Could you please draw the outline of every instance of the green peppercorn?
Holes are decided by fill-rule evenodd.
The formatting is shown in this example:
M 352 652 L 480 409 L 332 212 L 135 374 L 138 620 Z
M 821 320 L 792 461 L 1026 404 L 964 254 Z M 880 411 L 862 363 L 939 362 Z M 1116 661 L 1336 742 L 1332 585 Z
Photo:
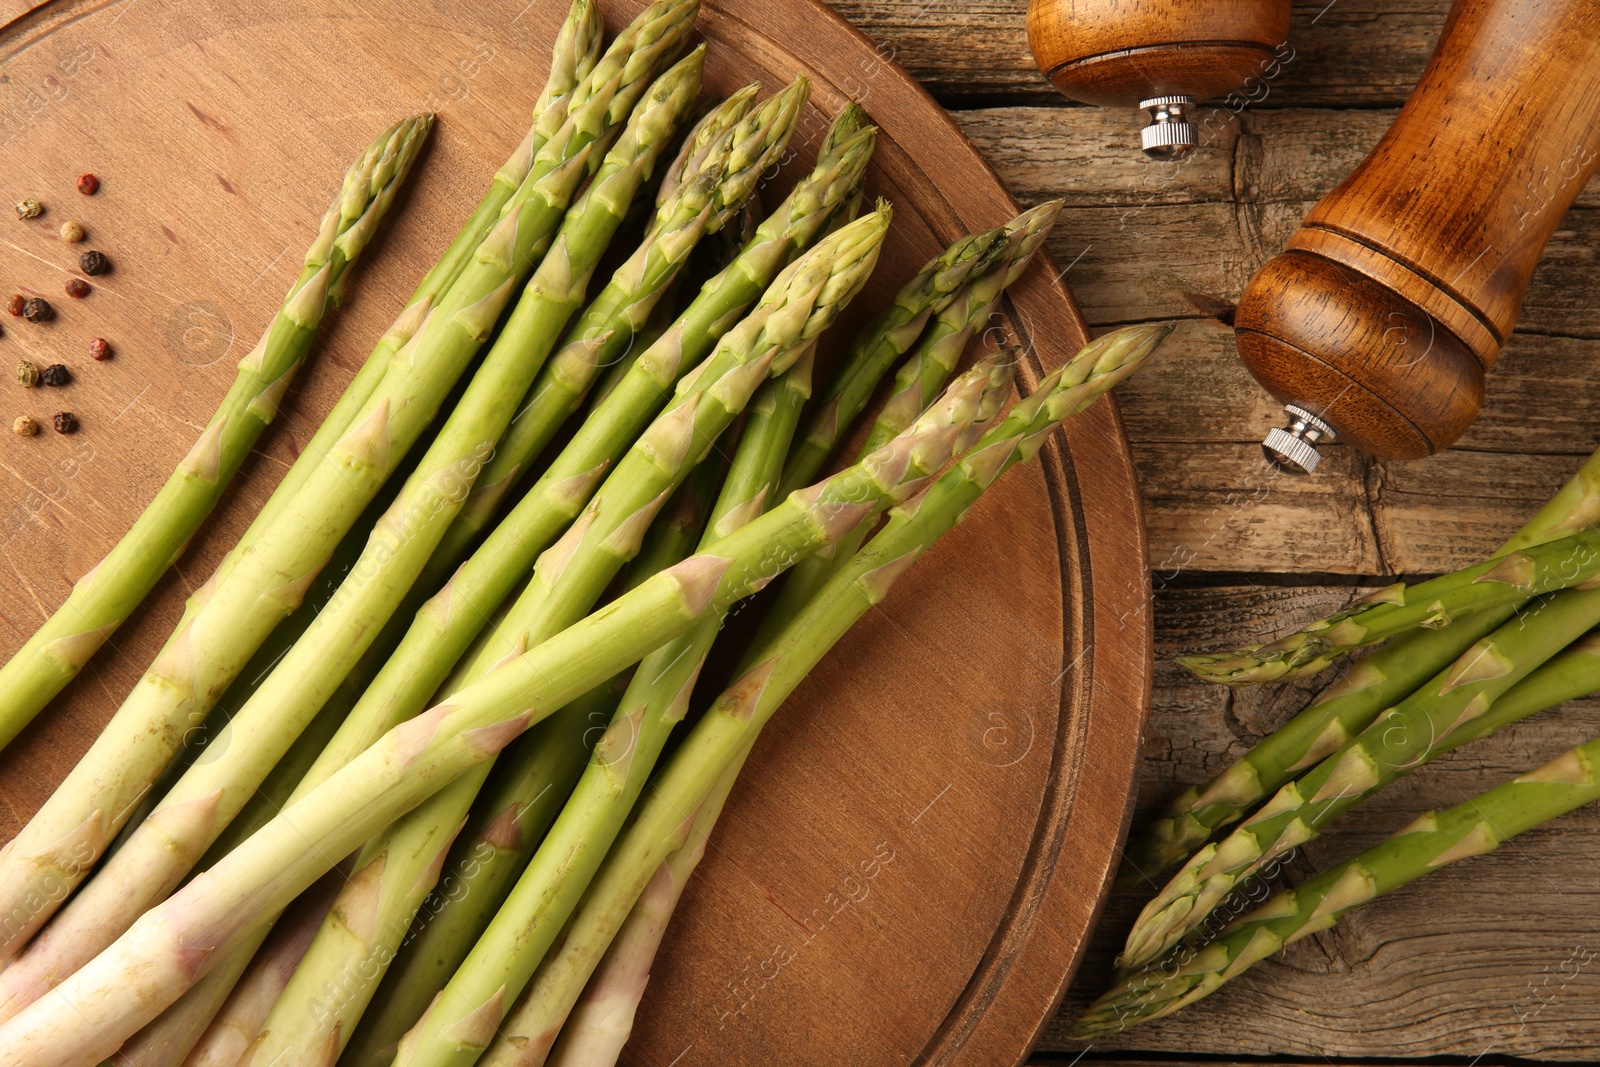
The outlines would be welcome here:
M 36 218 L 43 214 L 43 204 L 36 197 L 27 197 L 16 203 L 16 210 L 19 220 L 26 220 Z
M 29 416 L 23 415 L 16 418 L 12 426 L 13 433 L 19 436 L 35 436 L 39 431 L 38 423 Z
M 99 251 L 92 250 L 82 254 L 80 258 L 80 268 L 84 273 L 92 276 L 105 273 L 110 270 L 111 266 L 109 258 Z
M 40 384 L 41 374 L 39 368 L 29 360 L 20 360 L 16 368 L 16 379 L 23 388 L 33 388 Z
M 46 321 L 54 317 L 54 309 L 44 298 L 32 298 L 24 302 L 21 313 L 23 318 L 29 322 L 38 323 Z
M 48 387 L 63 387 L 71 383 L 72 377 L 70 370 L 66 366 L 59 364 L 54 364 L 46 367 L 42 372 L 39 379 L 41 384 Z
M 77 418 L 72 412 L 60 412 L 54 416 L 53 422 L 55 430 L 58 434 L 69 435 L 77 432 L 79 425 Z

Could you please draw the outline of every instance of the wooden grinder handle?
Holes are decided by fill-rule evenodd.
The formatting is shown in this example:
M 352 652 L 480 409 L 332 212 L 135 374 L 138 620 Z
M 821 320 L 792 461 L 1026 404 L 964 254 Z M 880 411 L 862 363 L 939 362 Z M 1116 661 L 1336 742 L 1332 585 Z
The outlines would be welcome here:
M 1312 210 L 1287 249 L 1253 276 L 1234 318 L 1241 355 L 1256 378 L 1279 399 L 1318 418 L 1355 446 L 1383 458 L 1414 458 L 1434 453 L 1455 441 L 1478 415 L 1486 374 L 1515 326 L 1532 272 L 1557 224 L 1600 164 L 1600 0 L 1456 0 L 1430 65 L 1391 128 L 1363 164 Z

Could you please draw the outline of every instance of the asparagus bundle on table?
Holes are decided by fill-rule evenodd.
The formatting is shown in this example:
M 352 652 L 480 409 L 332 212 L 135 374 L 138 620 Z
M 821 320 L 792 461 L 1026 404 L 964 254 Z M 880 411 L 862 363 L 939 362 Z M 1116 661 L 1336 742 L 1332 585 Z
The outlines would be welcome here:
M 1446 866 L 1493 850 L 1506 840 L 1600 798 L 1600 739 L 1573 749 L 1544 766 L 1447 810 L 1427 813 L 1383 843 L 1312 878 L 1299 887 L 1276 894 L 1252 912 L 1233 922 L 1212 942 L 1199 948 L 1181 944 L 1152 965 L 1122 978 L 1074 1024 L 1070 1035 L 1083 1039 L 1109 1035 L 1176 1012 L 1206 996 L 1287 944 L 1334 926 L 1342 914 Z M 1600 685 L 1600 677 L 1590 676 L 1589 687 Z
M 543 149 L 501 218 L 414 337 L 395 356 L 390 369 L 334 448 L 324 456 L 302 455 L 313 468 L 300 489 L 246 551 L 237 551 L 195 596 L 178 630 L 104 733 L 44 807 L 0 856 L 0 913 L 28 917 L 6 929 L 0 950 L 12 955 L 44 921 L 69 889 L 82 879 L 133 805 L 171 758 L 187 728 L 199 720 L 277 623 L 292 610 L 337 543 L 431 419 L 456 378 L 463 372 L 558 224 L 571 194 L 586 171 L 590 147 L 616 133 L 660 62 L 675 51 L 691 29 L 694 1 L 663 2 L 647 10 L 567 99 L 568 119 Z
M 1443 753 L 1501 728 L 1512 705 L 1500 705 L 1499 698 L 1600 621 L 1600 590 L 1568 590 L 1540 600 L 1472 646 L 1449 667 L 1301 777 L 1284 785 L 1266 804 L 1222 841 L 1199 850 L 1144 909 L 1130 934 L 1120 964 L 1125 969 L 1137 968 L 1163 955 L 1185 935 L 1198 927 L 1238 884 L 1278 856 L 1316 836 L 1323 825 L 1389 783 Z
M 1164 815 L 1135 837 L 1127 848 L 1119 884 L 1125 886 L 1148 880 L 1183 862 L 1217 830 L 1242 818 L 1252 807 L 1365 729 L 1380 713 L 1399 702 L 1513 615 L 1513 606 L 1480 611 L 1442 629 L 1409 632 L 1368 653 L 1306 709 L 1204 785 L 1187 790 L 1172 802 Z M 1498 557 L 1587 528 L 1600 518 L 1600 452 L 1595 452 L 1539 513 L 1494 554 Z
M 993 428 L 949 472 L 895 512 L 883 530 L 845 565 L 781 631 L 748 654 L 740 677 L 694 727 L 652 785 L 651 793 L 611 852 L 563 935 L 560 950 L 543 961 L 522 1001 L 500 1027 L 484 1063 L 498 1065 L 539 1063 L 554 1041 L 573 1003 L 652 877 L 671 854 L 683 848 L 700 812 L 725 778 L 735 772 L 757 734 L 791 692 L 852 625 L 885 596 L 890 586 L 937 538 L 957 524 L 987 487 L 1009 468 L 1032 457 L 1062 421 L 1078 413 L 1137 368 L 1170 332 L 1170 327 L 1133 327 L 1102 337 L 1052 375 Z M 842 519 L 853 527 L 871 513 L 862 508 Z
M 449 524 L 479 469 L 567 319 L 579 305 L 589 276 L 635 194 L 699 92 L 701 53 L 697 51 L 664 74 L 639 104 L 625 130 L 566 221 L 448 422 L 373 534 L 361 558 L 305 634 L 219 736 L 213 748 L 176 783 L 149 818 L 38 938 L 0 976 L 0 1019 L 8 1017 L 111 942 L 139 913 L 165 896 L 202 855 L 332 693 L 393 611 Z M 495 313 L 477 329 L 487 333 L 505 300 L 491 298 Z
M 456 778 L 493 757 L 521 732 L 701 620 L 760 589 L 796 560 L 830 542 L 866 516 L 917 491 L 954 442 L 955 428 L 919 424 L 867 460 L 790 499 L 702 553 L 656 576 L 551 639 L 508 662 L 441 705 L 397 728 L 301 799 L 228 856 L 146 914 L 112 946 L 43 998 L 0 1027 L 0 1065 L 95 1063 L 174 1000 L 225 955 L 350 851 Z M 1043 432 L 1026 442 L 1036 448 Z
M 266 1024 L 254 1054 L 262 1062 L 302 1055 L 349 1036 L 384 968 L 373 965 L 348 985 L 333 1010 L 325 1010 L 321 993 L 325 976 L 352 973 L 361 960 L 391 960 L 415 912 L 433 886 L 439 865 L 490 767 L 486 765 L 450 787 L 412 816 L 368 845 L 351 884 Z M 682 465 L 653 480 L 646 464 L 661 464 L 675 431 L 706 435 L 704 445 L 715 439 L 718 403 L 731 405 L 721 416 L 724 426 L 740 408 L 738 372 L 746 363 L 735 359 L 724 378 L 708 377 L 704 392 L 688 396 L 649 431 L 598 493 L 590 510 L 602 512 L 620 497 L 610 531 L 601 532 L 610 519 L 603 516 L 590 530 L 601 553 L 620 553 L 618 540 L 648 507 L 646 523 L 688 469 Z M 750 114 L 751 121 L 713 122 L 728 134 L 706 153 L 707 171 L 691 170 L 662 215 L 668 221 L 680 213 L 671 206 L 685 199 L 702 203 L 695 216 L 708 210 L 725 177 L 747 189 L 781 151 L 793 126 L 806 85 L 802 82 Z M 775 287 L 788 304 L 774 311 L 771 300 L 755 313 L 790 323 L 796 294 L 806 301 L 821 293 L 821 310 L 796 324 L 811 328 L 831 320 L 871 268 L 882 232 L 868 227 L 858 238 L 795 265 L 793 288 Z M 614 566 L 585 580 L 568 614 L 537 625 L 541 634 L 549 634 L 590 609 L 625 557 Z M 748 360 L 773 353 L 769 346 L 782 345 L 781 331 L 741 334 L 737 329 L 729 338 L 749 342 Z M 750 101 L 738 96 L 724 107 L 742 115 Z M 819 275 L 844 287 L 842 292 L 827 285 L 808 289 Z M 685 457 L 701 455 L 701 441 L 686 441 Z M 560 574 L 579 577 L 581 566 L 569 559 Z M 674 417 L 681 409 L 695 412 L 690 421 Z M 364 916 L 353 936 L 350 915 Z M 491 667 L 485 662 L 470 678 L 482 677 Z M 665 237 L 671 233 L 664 220 L 655 232 Z
M 0 748 L 4 747 L 66 686 L 157 583 L 208 516 L 267 426 L 272 422 L 292 378 L 306 358 L 326 312 L 335 301 L 348 267 L 359 257 L 405 181 L 434 121 L 427 113 L 398 123 L 382 133 L 350 167 L 283 305 L 255 348 L 240 363 L 236 380 L 199 439 L 125 536 L 92 571 L 79 580 L 65 602 L 0 670 Z

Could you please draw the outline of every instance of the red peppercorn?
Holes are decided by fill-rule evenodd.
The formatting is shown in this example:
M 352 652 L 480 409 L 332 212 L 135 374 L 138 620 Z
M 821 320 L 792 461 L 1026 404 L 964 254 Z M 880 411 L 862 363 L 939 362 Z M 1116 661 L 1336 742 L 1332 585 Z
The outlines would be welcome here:
M 88 295 L 91 290 L 91 286 L 83 279 L 73 278 L 66 283 L 65 290 L 69 296 L 76 299 L 80 299 Z
M 77 178 L 77 188 L 83 195 L 90 196 L 94 195 L 98 190 L 100 183 L 99 179 L 92 173 L 86 173 Z
M 20 316 L 22 315 L 27 302 L 24 297 L 19 294 L 15 294 L 7 300 L 6 309 L 12 316 Z
M 89 343 L 89 353 L 92 359 L 103 362 L 112 358 L 113 350 L 107 341 L 102 338 L 94 338 Z

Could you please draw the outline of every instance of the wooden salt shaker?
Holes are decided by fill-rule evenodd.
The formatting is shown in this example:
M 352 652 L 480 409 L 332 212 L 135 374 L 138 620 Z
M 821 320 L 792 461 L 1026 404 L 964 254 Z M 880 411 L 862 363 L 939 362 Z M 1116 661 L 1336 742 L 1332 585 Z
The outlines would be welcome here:
M 1290 0 L 1031 0 L 1028 13 L 1028 35 L 1035 60 L 1059 91 L 1073 101 L 1100 106 L 1144 109 L 1152 120 L 1143 133 L 1143 149 L 1154 158 L 1176 159 L 1198 145 L 1198 132 L 1192 120 L 1195 103 L 1238 92 L 1254 79 L 1261 83 L 1281 57 L 1280 50 L 1289 34 Z
M 1600 0 L 1456 0 L 1429 67 L 1390 130 L 1361 166 L 1312 210 L 1284 253 L 1268 262 L 1247 285 L 1235 317 L 1238 347 L 1253 375 L 1285 405 L 1291 424 L 1268 435 L 1267 456 L 1285 470 L 1308 474 L 1318 463 L 1317 443 L 1335 436 L 1381 458 L 1417 458 L 1455 442 L 1479 413 L 1488 372 L 1515 326 L 1532 272 L 1560 220 L 1600 164 Z

